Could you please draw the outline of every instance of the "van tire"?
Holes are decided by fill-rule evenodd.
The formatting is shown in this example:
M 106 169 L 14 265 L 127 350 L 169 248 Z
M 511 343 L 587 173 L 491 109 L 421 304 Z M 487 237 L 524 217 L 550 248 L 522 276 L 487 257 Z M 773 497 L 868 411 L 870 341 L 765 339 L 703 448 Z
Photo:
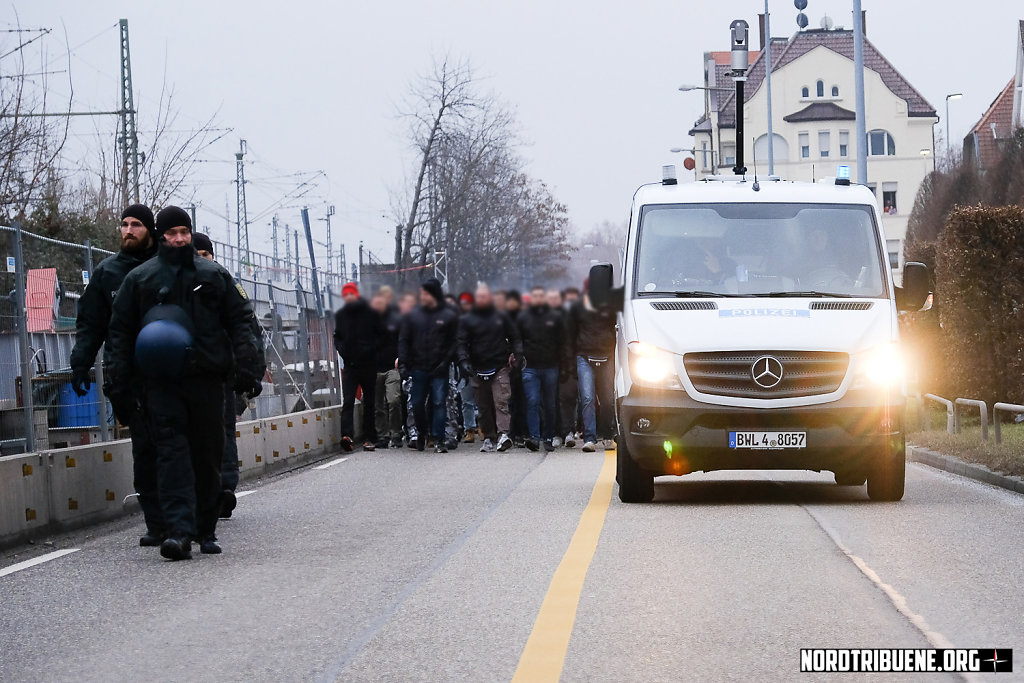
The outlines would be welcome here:
M 625 441 L 620 436 L 618 440 L 616 480 L 619 486 L 619 500 L 624 503 L 647 503 L 652 501 L 654 497 L 654 475 L 639 467 L 632 459 L 625 445 Z
M 885 453 L 880 457 L 869 472 L 867 478 L 867 491 L 869 498 L 873 501 L 900 501 L 904 495 L 905 485 L 906 455 L 903 449 Z

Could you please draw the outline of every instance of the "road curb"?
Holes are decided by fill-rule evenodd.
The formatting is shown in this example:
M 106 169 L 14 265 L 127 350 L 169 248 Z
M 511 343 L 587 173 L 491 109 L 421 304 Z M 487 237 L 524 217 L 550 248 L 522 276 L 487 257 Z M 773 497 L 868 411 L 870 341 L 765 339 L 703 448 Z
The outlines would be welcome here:
M 953 457 L 923 448 L 914 446 L 907 446 L 907 456 L 909 461 L 924 464 L 951 473 L 1012 491 L 1019 493 L 1024 493 L 1024 479 L 1017 477 L 996 472 L 983 465 L 965 462 Z

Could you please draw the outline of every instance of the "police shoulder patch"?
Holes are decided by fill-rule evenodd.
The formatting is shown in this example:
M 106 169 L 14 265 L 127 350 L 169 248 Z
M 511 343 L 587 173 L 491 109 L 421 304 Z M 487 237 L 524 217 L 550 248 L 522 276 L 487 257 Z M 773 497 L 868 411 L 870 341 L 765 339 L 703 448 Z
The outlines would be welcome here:
M 249 299 L 246 292 L 241 284 L 236 282 L 235 287 L 237 291 L 244 301 Z

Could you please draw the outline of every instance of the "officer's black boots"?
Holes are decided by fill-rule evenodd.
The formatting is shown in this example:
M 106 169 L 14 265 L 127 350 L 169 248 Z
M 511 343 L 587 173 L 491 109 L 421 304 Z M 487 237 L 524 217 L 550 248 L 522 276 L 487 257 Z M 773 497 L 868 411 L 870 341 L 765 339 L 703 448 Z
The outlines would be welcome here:
M 163 541 L 160 547 L 160 554 L 165 558 L 173 561 L 186 560 L 192 559 L 191 548 L 191 539 L 187 536 L 179 536 L 175 535 L 167 538 Z
M 159 547 L 166 537 L 165 533 L 157 531 L 147 530 L 146 534 L 140 537 L 139 544 L 142 547 Z
M 222 550 L 218 543 L 217 544 L 215 535 L 211 535 L 199 540 L 200 550 L 201 554 L 221 554 Z

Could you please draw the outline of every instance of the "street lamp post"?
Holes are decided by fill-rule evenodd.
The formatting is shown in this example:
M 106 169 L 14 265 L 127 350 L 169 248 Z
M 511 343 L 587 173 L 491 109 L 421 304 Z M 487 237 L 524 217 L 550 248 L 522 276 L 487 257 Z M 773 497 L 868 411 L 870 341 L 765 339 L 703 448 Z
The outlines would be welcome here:
M 734 92 L 731 88 L 706 87 L 689 84 L 685 84 L 678 87 L 679 92 L 688 92 L 697 90 L 707 92 Z M 709 133 L 710 140 L 711 168 L 712 175 L 716 175 L 717 167 L 715 158 L 714 137 L 714 130 Z M 706 115 L 710 119 L 710 111 L 706 111 Z
M 946 128 L 946 156 L 948 160 L 950 152 L 950 125 L 949 104 L 950 100 L 958 100 L 963 97 L 963 93 L 953 93 L 951 94 L 947 94 L 945 98 Z
M 688 153 L 692 155 L 694 160 L 694 178 L 696 182 L 698 179 L 698 174 L 696 162 L 696 148 L 690 148 L 673 147 L 669 151 L 674 154 L 684 153 Z

